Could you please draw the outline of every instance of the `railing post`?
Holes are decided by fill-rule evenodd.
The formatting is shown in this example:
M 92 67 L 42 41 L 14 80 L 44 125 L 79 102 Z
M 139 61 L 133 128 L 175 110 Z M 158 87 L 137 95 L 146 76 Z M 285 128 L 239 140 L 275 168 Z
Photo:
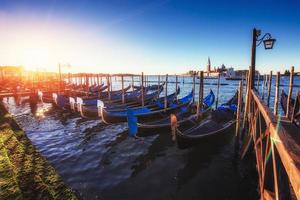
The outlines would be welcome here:
M 278 101 L 279 95 L 280 79 L 280 72 L 277 72 L 276 81 L 275 91 L 274 104 L 274 115 L 277 115 L 278 113 Z
M 291 103 L 292 92 L 293 88 L 294 76 L 294 66 L 292 66 L 290 72 L 290 76 L 289 91 L 287 101 L 287 108 L 286 117 L 289 118 L 291 110 L 290 107 L 291 107 L 290 103 Z

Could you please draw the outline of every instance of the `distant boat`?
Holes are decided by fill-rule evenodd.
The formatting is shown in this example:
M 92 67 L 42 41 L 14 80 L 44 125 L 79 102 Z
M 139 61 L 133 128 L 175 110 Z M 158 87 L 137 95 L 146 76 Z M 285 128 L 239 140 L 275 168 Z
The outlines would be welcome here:
M 226 74 L 225 79 L 228 80 L 241 80 L 246 78 L 246 72 L 247 74 L 248 70 L 235 70 L 232 68 L 228 68 Z M 256 71 L 255 80 L 261 80 L 263 79 L 263 75 L 259 75 L 259 73 L 260 72 Z

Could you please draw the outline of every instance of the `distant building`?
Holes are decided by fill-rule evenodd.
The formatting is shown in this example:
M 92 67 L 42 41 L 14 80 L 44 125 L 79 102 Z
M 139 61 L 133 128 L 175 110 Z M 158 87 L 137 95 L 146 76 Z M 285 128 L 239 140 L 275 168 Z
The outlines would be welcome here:
M 24 71 L 24 68 L 21 66 L 0 66 L 1 80 L 6 79 L 4 78 L 9 78 L 20 77 Z
M 211 64 L 210 57 L 208 57 L 207 69 L 206 73 L 205 78 L 217 78 L 219 74 L 215 67 L 214 66 L 214 70 L 211 70 Z

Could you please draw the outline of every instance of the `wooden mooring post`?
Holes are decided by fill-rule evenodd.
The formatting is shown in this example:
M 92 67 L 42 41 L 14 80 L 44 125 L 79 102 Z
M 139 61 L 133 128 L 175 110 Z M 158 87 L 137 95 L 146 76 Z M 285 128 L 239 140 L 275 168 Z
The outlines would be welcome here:
M 221 77 L 220 73 L 218 73 L 218 77 L 217 88 L 216 104 L 215 109 L 219 108 L 218 107 L 219 97 L 220 81 L 220 75 Z
M 193 92 L 193 104 L 195 101 L 195 74 L 193 74 L 193 83 L 191 84 L 193 84 L 192 88 Z
M 142 107 L 144 107 L 144 74 L 142 71 L 141 80 L 141 93 L 142 103 Z
M 267 103 L 268 108 L 270 104 L 270 96 L 271 92 L 272 78 L 272 71 L 270 71 L 270 73 L 268 81 L 268 88 Z
M 168 92 L 168 74 L 166 74 L 165 79 L 165 83 L 166 81 L 165 86 L 165 91 L 164 106 L 165 111 L 166 110 L 168 106 L 168 102 L 167 98 Z
M 110 102 L 111 98 L 111 88 L 110 84 L 111 86 L 109 75 L 106 76 L 107 85 L 108 99 Z
M 132 75 L 131 78 L 132 91 L 134 91 L 134 75 Z
M 278 105 L 279 95 L 280 79 L 280 72 L 277 72 L 276 79 L 275 91 L 274 104 L 274 115 L 277 115 L 278 113 Z
M 239 137 L 240 133 L 240 125 L 241 115 L 242 105 L 243 89 L 243 82 L 241 81 L 239 82 L 238 97 L 238 102 L 236 116 L 236 137 Z
M 293 90 L 294 74 L 294 66 L 292 66 L 290 72 L 290 76 L 289 89 L 288 96 L 287 100 L 286 117 L 289 118 L 291 113 L 291 108 L 290 110 L 291 104 L 290 106 L 291 102 L 291 99 Z
M 178 92 L 177 94 L 178 90 L 178 77 L 179 76 L 175 75 L 175 89 L 176 93 L 175 98 L 177 102 L 178 99 Z
M 157 89 L 158 91 L 157 96 L 157 100 L 159 98 L 160 94 L 159 89 L 160 91 L 160 75 L 158 75 L 158 82 Z
M 197 117 L 201 117 L 199 116 L 203 108 L 203 91 L 204 87 L 203 86 L 203 82 L 204 76 L 203 71 L 200 71 L 199 78 L 199 88 L 198 95 L 197 110 Z
M 124 77 L 125 76 L 121 75 L 121 81 L 122 95 L 122 104 L 126 103 L 125 102 L 125 97 L 124 84 Z

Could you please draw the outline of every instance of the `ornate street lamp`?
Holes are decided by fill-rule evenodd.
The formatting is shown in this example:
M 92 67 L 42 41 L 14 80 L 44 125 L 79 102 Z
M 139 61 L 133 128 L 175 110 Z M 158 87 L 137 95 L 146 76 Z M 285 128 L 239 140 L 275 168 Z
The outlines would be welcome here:
M 264 34 L 264 36 L 262 37 L 260 37 L 261 33 L 261 30 L 258 30 L 254 28 L 253 30 L 252 39 L 252 44 L 251 61 L 251 71 L 252 75 L 251 84 L 251 89 L 255 88 L 254 87 L 255 73 L 256 69 L 255 71 L 256 52 L 256 47 L 260 45 L 263 41 L 264 44 L 264 47 L 266 50 L 271 49 L 273 48 L 274 44 L 276 41 L 276 39 L 272 38 L 271 34 L 269 33 Z

